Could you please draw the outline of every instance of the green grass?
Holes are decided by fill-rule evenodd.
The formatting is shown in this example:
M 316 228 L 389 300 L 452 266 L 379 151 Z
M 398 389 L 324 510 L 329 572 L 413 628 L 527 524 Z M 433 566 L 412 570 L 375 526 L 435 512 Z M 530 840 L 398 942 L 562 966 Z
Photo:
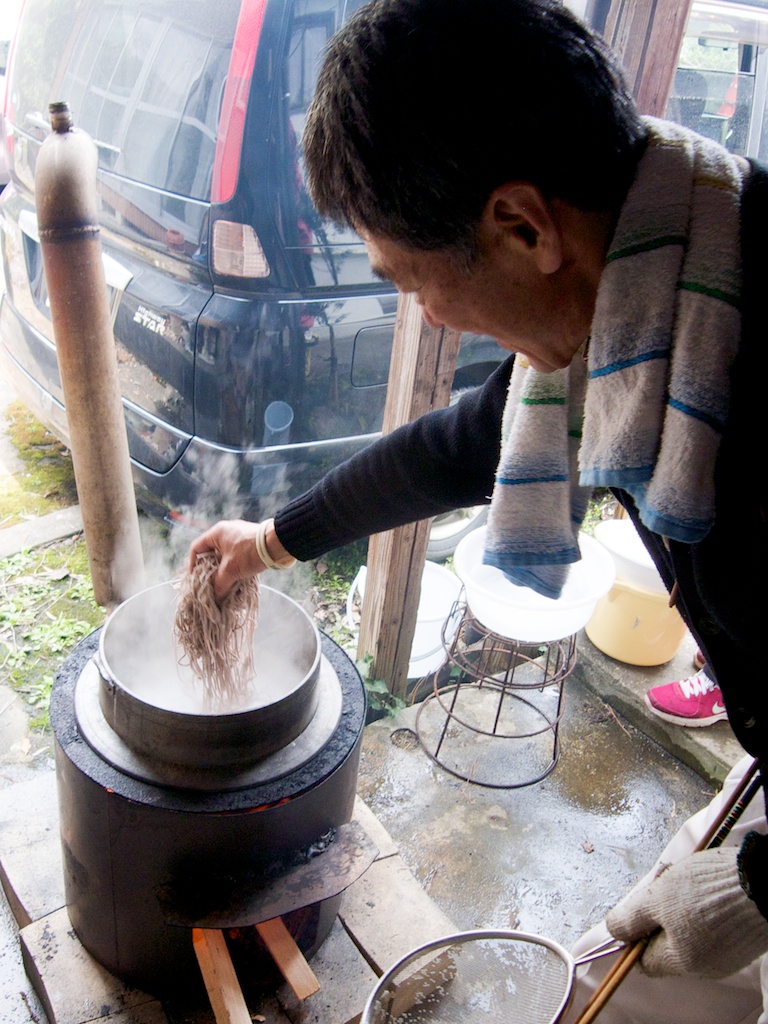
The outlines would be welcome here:
M 312 563 L 311 590 L 310 598 L 317 626 L 354 657 L 356 642 L 356 632 L 347 623 L 346 606 L 348 592 L 361 565 L 365 564 L 367 557 L 367 541 L 363 540 L 330 552 Z
M 3 412 L 8 422 L 8 436 L 16 448 L 25 469 L 0 490 L 0 526 L 5 527 L 17 524 L 29 518 L 76 504 L 77 495 L 71 458 L 67 449 L 55 438 L 18 402 L 14 402 Z
M 0 560 L 0 681 L 16 690 L 30 708 L 32 729 L 46 731 L 50 727 L 48 712 L 51 689 L 55 672 L 78 641 L 104 622 L 104 611 L 94 602 L 84 543 L 80 537 L 43 548 L 28 551 Z
M 597 488 L 594 493 L 588 507 L 582 527 L 585 533 L 592 536 L 598 523 L 605 519 L 611 519 L 615 517 L 619 504 L 609 490 L 602 488 Z
M 86 550 L 82 535 L 47 546 L 22 552 L 0 560 L 0 682 L 17 691 L 28 706 L 31 729 L 46 732 L 50 726 L 48 715 L 51 687 L 55 673 L 75 644 L 104 621 L 104 611 L 94 603 Z M 0 487 L 0 524 L 5 528 L 78 502 L 71 456 L 67 448 L 54 438 L 18 401 L 3 411 L 8 424 L 7 433 L 24 468 Z

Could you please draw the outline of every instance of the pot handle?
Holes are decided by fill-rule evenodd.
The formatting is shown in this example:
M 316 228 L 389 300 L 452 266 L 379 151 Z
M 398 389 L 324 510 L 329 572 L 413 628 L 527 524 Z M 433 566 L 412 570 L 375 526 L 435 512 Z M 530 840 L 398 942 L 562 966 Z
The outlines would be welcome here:
M 355 625 L 353 618 L 353 611 L 354 597 L 359 590 L 362 599 L 364 591 L 367 572 L 367 566 L 363 565 L 359 569 L 357 574 L 353 580 L 347 595 L 346 604 L 346 616 L 348 626 L 354 631 Z
M 92 660 L 102 680 L 110 693 L 117 689 L 117 683 L 107 668 L 101 656 L 101 652 L 97 649 L 92 655 Z

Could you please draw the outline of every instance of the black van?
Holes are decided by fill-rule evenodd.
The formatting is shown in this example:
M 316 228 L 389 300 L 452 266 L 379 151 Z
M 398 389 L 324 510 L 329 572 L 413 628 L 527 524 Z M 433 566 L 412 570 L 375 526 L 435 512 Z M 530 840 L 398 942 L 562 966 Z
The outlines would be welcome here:
M 99 152 L 98 190 L 102 241 L 137 499 L 148 511 L 205 522 L 222 514 L 262 518 L 374 438 L 381 429 L 397 295 L 372 276 L 362 241 L 318 217 L 304 186 L 301 146 L 303 124 L 325 42 L 361 0 L 26 0 L 10 60 L 5 115 L 11 181 L 0 197 L 0 237 L 7 290 L 0 307 L 0 355 L 20 398 L 62 439 L 68 436 L 36 223 L 33 189 L 37 151 L 50 129 L 47 113 L 50 100 L 68 101 L 76 126 L 93 137 Z M 480 383 L 504 355 L 489 337 L 464 337 L 454 384 L 457 391 Z M 444 526 L 434 556 L 447 553 L 466 522 L 460 518 Z

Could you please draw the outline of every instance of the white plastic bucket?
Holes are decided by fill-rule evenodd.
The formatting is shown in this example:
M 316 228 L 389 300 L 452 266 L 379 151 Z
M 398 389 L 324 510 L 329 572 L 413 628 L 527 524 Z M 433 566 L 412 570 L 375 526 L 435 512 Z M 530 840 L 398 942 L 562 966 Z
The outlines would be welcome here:
M 667 591 L 662 579 L 648 551 L 642 541 L 631 519 L 624 518 L 601 521 L 595 528 L 595 537 L 613 556 L 616 567 L 617 578 L 629 584 L 654 592 L 667 595 Z
M 450 640 L 458 627 L 462 614 L 456 608 L 463 586 L 456 575 L 437 563 L 426 561 L 423 570 L 416 626 L 408 668 L 408 679 L 418 679 L 437 670 L 446 658 L 442 640 L 443 626 L 447 623 L 445 631 L 446 640 Z M 349 626 L 354 628 L 352 606 L 357 593 L 363 600 L 368 567 L 364 565 L 359 570 L 350 588 L 347 598 L 347 618 Z
M 556 599 L 547 598 L 526 587 L 515 585 L 499 569 L 482 563 L 487 527 L 482 527 L 465 537 L 456 548 L 454 566 L 466 589 L 467 604 L 474 615 L 486 628 L 505 637 L 524 642 L 540 643 L 562 639 L 579 631 L 588 621 L 598 600 L 610 590 L 615 578 L 615 569 L 612 557 L 600 543 L 583 533 L 578 536 L 582 559 L 572 564 L 560 598 Z

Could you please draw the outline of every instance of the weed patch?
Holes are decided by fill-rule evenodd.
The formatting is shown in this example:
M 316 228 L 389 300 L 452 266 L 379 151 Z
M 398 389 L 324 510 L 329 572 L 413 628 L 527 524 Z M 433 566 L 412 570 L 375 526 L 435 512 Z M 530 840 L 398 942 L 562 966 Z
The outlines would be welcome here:
M 595 528 L 602 520 L 615 518 L 619 507 L 617 500 L 607 488 L 596 488 L 589 503 L 582 527 L 583 531 L 589 535 L 594 536 Z
M 52 684 L 55 673 L 77 642 L 103 623 L 105 612 L 94 602 L 83 539 L 76 538 L 43 548 L 20 553 L 0 561 L 0 680 L 14 689 L 23 697 L 31 712 L 30 724 L 33 729 L 47 731 L 50 727 L 48 711 Z
M 348 592 L 361 565 L 365 563 L 367 555 L 367 539 L 333 551 L 317 560 L 313 566 L 312 592 L 310 596 L 317 625 L 337 643 L 353 655 L 356 644 L 356 630 L 351 628 L 347 620 L 346 608 Z
M 72 460 L 68 449 L 45 429 L 26 409 L 20 402 L 16 401 L 3 412 L 8 422 L 8 436 L 16 448 L 24 469 L 16 487 L 3 488 L 0 492 L 0 526 L 5 527 L 14 525 L 34 515 L 40 515 L 76 504 L 77 496 Z

